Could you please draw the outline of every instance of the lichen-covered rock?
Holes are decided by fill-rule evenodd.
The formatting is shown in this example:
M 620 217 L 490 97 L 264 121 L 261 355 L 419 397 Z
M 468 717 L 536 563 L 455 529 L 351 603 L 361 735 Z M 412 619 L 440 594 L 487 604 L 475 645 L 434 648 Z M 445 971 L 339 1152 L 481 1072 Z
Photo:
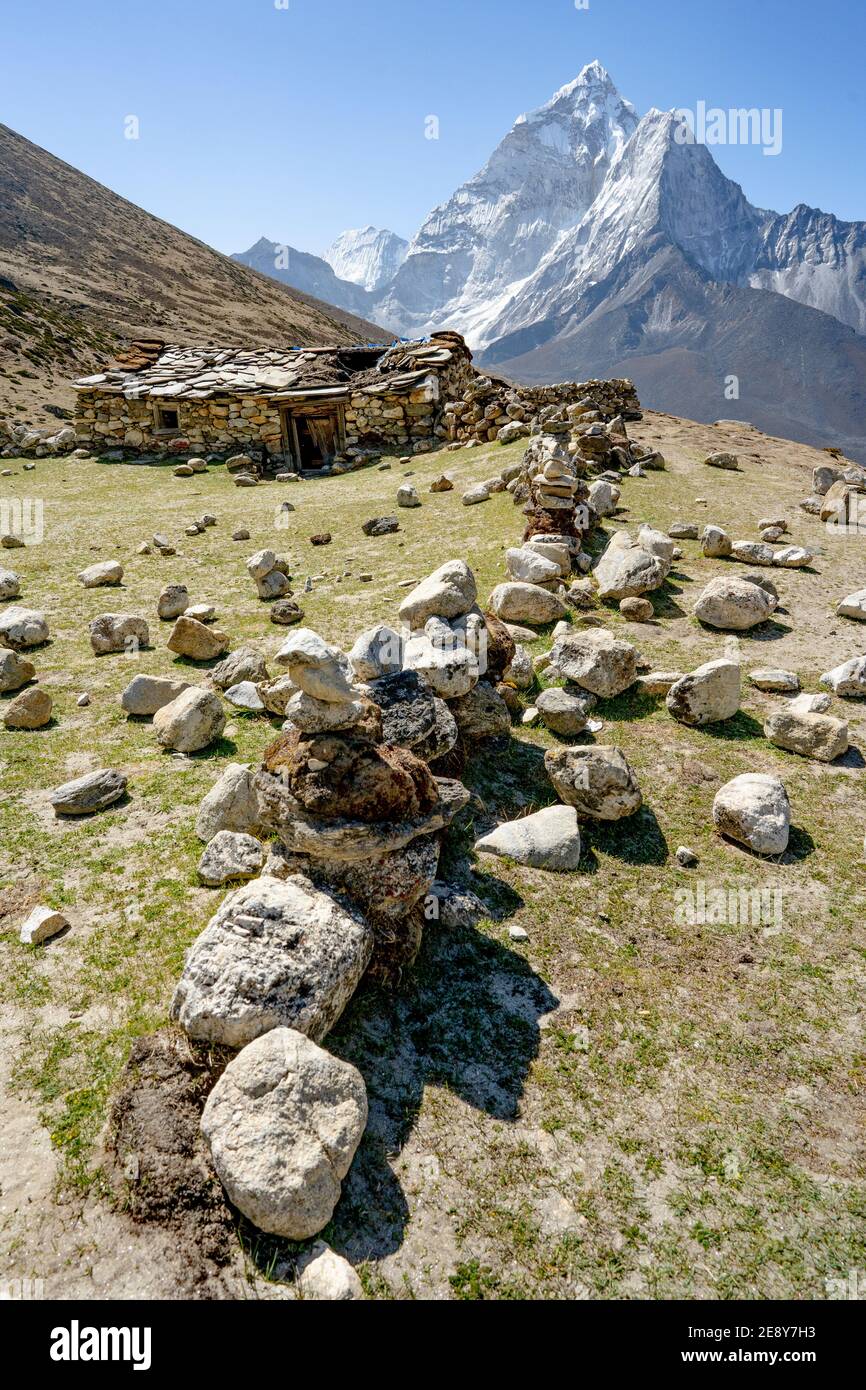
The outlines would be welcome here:
M 638 651 L 632 644 L 616 638 L 608 629 L 573 630 L 553 643 L 549 670 L 601 698 L 615 697 L 631 686 L 637 677 Z
M 147 647 L 149 643 L 149 628 L 146 620 L 135 615 L 115 613 L 105 613 L 98 616 L 91 621 L 89 628 L 90 641 L 92 649 L 96 655 L 124 652 L 130 652 Z
M 264 863 L 264 849 L 260 841 L 248 834 L 224 829 L 217 832 L 209 842 L 199 861 L 198 872 L 202 882 L 209 886 L 219 886 L 235 880 L 252 879 L 260 872 Z
M 690 726 L 697 727 L 729 719 L 739 711 L 741 676 L 739 665 L 725 657 L 704 664 L 691 673 L 684 676 L 671 687 L 666 698 L 667 708 L 671 715 L 680 722 Z
M 220 698 L 210 689 L 200 686 L 191 686 L 169 704 L 161 707 L 154 716 L 153 725 L 157 740 L 162 747 L 184 753 L 193 753 L 201 750 L 213 742 L 221 735 L 226 723 L 226 716 Z
M 449 702 L 449 707 L 456 723 L 461 738 L 469 745 L 478 740 L 510 735 L 511 718 L 506 704 L 495 688 L 486 681 L 480 681 L 467 695 Z
M 10 570 L 0 567 L 0 600 L 5 601 L 9 599 L 18 597 L 20 593 L 21 581 L 18 574 Z
M 849 746 L 849 731 L 847 722 L 826 714 L 814 713 L 802 713 L 791 708 L 791 704 L 772 713 L 764 725 L 764 735 L 774 746 L 823 762 L 831 762 L 845 754 Z
M 191 686 L 189 682 L 141 674 L 133 677 L 120 696 L 121 707 L 130 715 L 140 717 L 152 716 L 165 705 L 170 703 Z
M 581 850 L 581 841 L 576 812 L 574 807 L 559 805 L 549 807 L 518 820 L 504 823 L 475 842 L 475 852 L 512 859 L 523 866 L 555 872 L 572 872 L 578 868 Z
M 636 775 L 621 750 L 612 746 L 586 747 L 548 750 L 545 756 L 545 768 L 561 801 L 575 808 L 579 817 L 608 821 L 614 821 L 635 813 L 642 806 L 642 796 Z
M 215 784 L 204 798 L 200 806 L 195 827 L 197 837 L 206 844 L 221 830 L 253 833 L 259 828 L 258 805 L 253 791 L 250 766 L 242 764 L 229 764 Z
M 367 737 L 353 735 L 352 731 L 306 736 L 294 729 L 283 734 L 264 751 L 263 770 L 279 778 L 287 792 L 310 814 L 325 819 L 347 819 L 371 822 L 410 819 L 424 814 L 433 808 L 438 798 L 435 780 L 424 762 L 407 749 L 387 744 L 377 746 Z
M 172 999 L 171 1015 L 195 1039 L 238 1049 L 272 1028 L 291 1027 L 319 1042 L 330 1031 L 354 993 L 371 957 L 373 938 L 369 926 L 307 880 L 261 877 L 231 893 L 187 953 L 184 969 Z
M 477 589 L 474 573 L 464 560 L 451 560 L 442 565 L 413 590 L 400 604 L 399 613 L 401 620 L 413 630 L 423 627 L 428 618 L 435 616 L 446 620 L 456 618 L 469 611 L 477 600 Z
M 706 625 L 723 630 L 740 631 L 747 630 L 767 620 L 775 610 L 778 601 L 765 587 L 744 577 L 726 574 L 717 576 L 706 585 L 694 608 L 695 616 Z
M 280 1027 L 253 1042 L 230 1062 L 208 1097 L 200 1124 L 215 1170 L 231 1202 L 259 1229 L 295 1241 L 305 1241 L 329 1223 L 340 1196 L 342 1180 L 348 1171 L 366 1125 L 367 1103 L 363 1078 L 354 1067 L 324 1051 L 294 1029 Z
M 716 795 L 713 806 L 713 821 L 719 833 L 745 845 L 756 853 L 767 856 L 782 855 L 788 847 L 790 829 L 790 804 L 784 784 L 777 776 L 760 773 L 746 773 L 736 777 L 724 785 Z

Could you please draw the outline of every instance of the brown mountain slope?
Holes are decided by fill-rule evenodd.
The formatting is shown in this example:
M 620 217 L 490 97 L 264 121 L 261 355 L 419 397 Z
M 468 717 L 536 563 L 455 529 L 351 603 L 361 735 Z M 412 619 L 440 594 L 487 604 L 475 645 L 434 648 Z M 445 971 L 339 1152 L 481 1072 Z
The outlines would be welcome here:
M 0 415 L 43 424 L 72 405 L 69 379 L 93 369 L 125 338 L 146 335 L 182 342 L 218 342 L 248 346 L 323 345 L 388 340 L 391 335 L 369 323 L 268 278 L 233 261 L 121 197 L 0 124 Z

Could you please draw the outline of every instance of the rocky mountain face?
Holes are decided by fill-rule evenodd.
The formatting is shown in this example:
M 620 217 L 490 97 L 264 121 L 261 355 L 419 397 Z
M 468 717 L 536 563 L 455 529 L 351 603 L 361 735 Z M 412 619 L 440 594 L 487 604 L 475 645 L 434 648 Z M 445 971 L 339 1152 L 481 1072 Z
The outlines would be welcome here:
M 368 226 L 362 229 L 349 230 L 341 234 L 324 253 L 323 257 L 340 279 L 360 286 L 365 290 L 374 292 L 389 284 L 406 258 L 409 243 L 392 231 Z
M 66 417 L 74 401 L 70 380 L 94 370 L 125 340 L 157 335 L 183 344 L 220 340 L 236 346 L 260 347 L 264 342 L 306 345 L 346 344 L 389 337 L 371 323 L 246 268 L 131 203 L 0 124 L 0 417 L 48 425 Z

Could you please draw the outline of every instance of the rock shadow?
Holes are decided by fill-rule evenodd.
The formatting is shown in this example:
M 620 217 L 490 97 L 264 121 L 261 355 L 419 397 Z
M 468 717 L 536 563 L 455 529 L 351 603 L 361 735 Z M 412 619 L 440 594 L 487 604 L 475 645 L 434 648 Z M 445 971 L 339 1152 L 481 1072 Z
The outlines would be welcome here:
M 506 1123 L 516 1122 L 527 1076 L 540 1047 L 540 1019 L 556 1007 L 558 999 L 522 956 L 480 932 L 469 928 L 447 929 L 432 924 L 427 927 L 421 953 L 402 993 L 363 986 L 326 1042 L 329 1050 L 355 1064 L 365 1078 L 369 1104 L 368 1126 L 344 1186 L 340 1205 L 322 1238 L 353 1262 L 382 1258 L 400 1247 L 409 1215 L 407 1201 L 392 1165 L 410 1135 L 428 1087 L 444 1088 L 475 1109 Z

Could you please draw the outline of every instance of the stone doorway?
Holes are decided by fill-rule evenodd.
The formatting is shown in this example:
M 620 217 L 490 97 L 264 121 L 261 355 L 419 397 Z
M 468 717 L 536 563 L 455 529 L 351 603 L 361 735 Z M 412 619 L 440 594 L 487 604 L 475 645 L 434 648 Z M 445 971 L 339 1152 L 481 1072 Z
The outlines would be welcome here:
M 285 420 L 286 441 L 297 469 L 301 471 L 317 471 L 330 464 L 343 447 L 344 428 L 340 413 L 336 411 L 315 410 L 317 411 L 292 412 Z

